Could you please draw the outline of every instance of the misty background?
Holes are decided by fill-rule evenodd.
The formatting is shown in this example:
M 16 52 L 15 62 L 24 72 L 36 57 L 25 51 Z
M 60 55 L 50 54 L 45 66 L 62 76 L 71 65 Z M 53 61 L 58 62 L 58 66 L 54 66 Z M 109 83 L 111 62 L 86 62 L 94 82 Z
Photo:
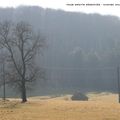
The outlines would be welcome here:
M 60 10 L 48 9 L 44 9 L 40 7 L 35 6 L 31 7 L 27 6 L 21 6 L 16 8 L 0 8 L 0 21 L 6 20 L 10 20 L 14 22 L 22 21 L 26 21 L 30 23 L 35 29 L 40 31 L 43 36 L 45 36 L 46 42 L 46 47 L 42 52 L 43 54 L 38 56 L 37 63 L 39 63 L 40 67 L 44 69 L 46 78 L 44 81 L 37 80 L 34 87 L 28 90 L 30 96 L 37 95 L 43 95 L 60 93 L 62 94 L 67 93 L 71 93 L 79 90 L 83 92 L 96 91 L 102 91 L 117 92 L 117 68 L 120 64 L 120 18 L 115 16 L 104 16 L 97 14 L 89 14 L 74 12 L 67 12 Z M 14 95 L 18 94 L 12 90 L 7 89 L 7 96 Z M 2 87 L 1 89 L 0 95 L 2 95 Z

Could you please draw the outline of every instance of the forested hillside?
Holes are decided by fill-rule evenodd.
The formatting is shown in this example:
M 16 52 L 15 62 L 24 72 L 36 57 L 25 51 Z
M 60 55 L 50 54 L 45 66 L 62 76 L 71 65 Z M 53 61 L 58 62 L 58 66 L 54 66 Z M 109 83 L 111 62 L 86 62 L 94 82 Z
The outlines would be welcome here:
M 46 37 L 46 47 L 43 52 L 43 55 L 38 56 L 37 60 L 41 67 L 45 69 L 46 73 L 46 78 L 45 82 L 40 83 L 38 79 L 34 92 L 30 92 L 30 95 L 37 94 L 46 94 L 48 93 L 65 91 L 70 92 L 78 90 L 85 91 L 117 91 L 117 68 L 120 63 L 120 18 L 113 16 L 104 16 L 97 14 L 90 14 L 70 12 L 66 12 L 61 10 L 45 9 L 36 6 L 30 7 L 21 6 L 17 8 L 0 8 L 0 21 L 6 20 L 10 20 L 14 22 L 21 21 L 26 21 L 33 25 L 35 29 L 40 31 L 42 35 Z

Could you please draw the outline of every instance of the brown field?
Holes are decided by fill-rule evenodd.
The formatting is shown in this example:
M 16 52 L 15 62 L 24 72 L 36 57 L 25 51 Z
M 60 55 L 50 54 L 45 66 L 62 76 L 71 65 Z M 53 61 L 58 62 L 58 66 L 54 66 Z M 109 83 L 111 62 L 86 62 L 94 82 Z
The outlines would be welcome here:
M 100 93 L 98 94 L 94 93 L 90 93 L 88 94 L 89 98 L 89 101 L 71 101 L 70 99 L 70 95 L 63 96 L 59 97 L 48 97 L 50 96 L 43 97 L 37 97 L 29 98 L 29 100 L 27 103 L 23 104 L 18 100 L 9 99 L 11 100 L 4 103 L 2 100 L 0 103 L 0 120 L 120 120 L 120 105 L 117 100 L 117 95 L 108 93 Z

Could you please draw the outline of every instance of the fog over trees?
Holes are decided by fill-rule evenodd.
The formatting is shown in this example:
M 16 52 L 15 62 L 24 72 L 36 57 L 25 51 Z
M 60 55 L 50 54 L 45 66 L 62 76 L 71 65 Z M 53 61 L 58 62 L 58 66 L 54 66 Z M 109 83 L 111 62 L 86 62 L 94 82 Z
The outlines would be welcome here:
M 46 47 L 43 51 L 43 55 L 39 55 L 37 58 L 37 62 L 46 72 L 46 78 L 45 83 L 38 80 L 36 86 L 33 90 L 29 91 L 29 95 L 37 95 L 53 93 L 58 92 L 72 92 L 77 90 L 84 91 L 110 91 L 117 92 L 117 68 L 120 63 L 120 18 L 113 16 L 104 16 L 97 14 L 89 14 L 70 12 L 66 12 L 61 10 L 45 9 L 36 6 L 30 7 L 21 6 L 17 8 L 0 8 L 0 21 L 9 20 L 15 22 L 21 21 L 25 21 L 29 23 L 34 26 L 35 30 L 39 29 L 42 35 L 46 37 Z

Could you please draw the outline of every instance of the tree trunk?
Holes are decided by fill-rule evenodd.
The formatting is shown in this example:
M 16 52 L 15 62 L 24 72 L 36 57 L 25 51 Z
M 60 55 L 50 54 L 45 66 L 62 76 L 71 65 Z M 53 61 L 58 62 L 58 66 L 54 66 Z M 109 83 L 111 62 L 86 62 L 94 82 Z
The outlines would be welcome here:
M 21 95 L 22 93 L 22 103 L 28 102 L 27 101 L 26 92 L 25 81 L 23 79 L 22 84 L 22 88 L 21 93 L 22 91 Z

